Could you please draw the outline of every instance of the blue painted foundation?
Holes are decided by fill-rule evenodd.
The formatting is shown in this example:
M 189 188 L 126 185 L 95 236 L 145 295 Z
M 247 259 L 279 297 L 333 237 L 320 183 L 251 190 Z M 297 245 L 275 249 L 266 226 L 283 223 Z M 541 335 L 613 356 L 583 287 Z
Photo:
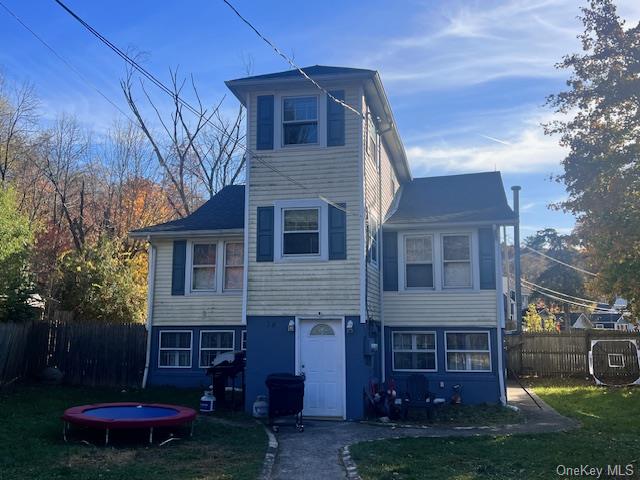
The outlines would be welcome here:
M 205 375 L 205 369 L 199 367 L 199 343 L 201 330 L 232 330 L 235 332 L 234 339 L 234 347 L 237 351 L 241 349 L 241 332 L 246 328 L 243 326 L 153 326 L 151 334 L 151 341 L 152 339 L 148 384 L 156 386 L 174 386 L 184 388 L 207 388 L 211 383 L 211 378 Z M 165 368 L 159 367 L 159 335 L 160 331 L 173 331 L 171 330 L 192 331 L 191 368 Z
M 287 331 L 290 320 L 296 321 L 294 316 L 247 316 L 247 351 L 245 408 L 247 412 L 251 412 L 253 403 L 258 395 L 267 395 L 267 388 L 265 384 L 266 377 L 272 373 L 295 373 L 295 333 Z
M 295 373 L 295 332 L 288 331 L 289 321 L 295 321 L 295 316 L 248 316 L 246 326 L 193 326 L 153 327 L 151 337 L 152 341 L 149 380 L 149 385 L 164 385 L 205 388 L 210 384 L 210 380 L 199 366 L 199 339 L 201 330 L 233 330 L 235 334 L 235 350 L 241 350 L 241 332 L 247 328 L 247 352 L 245 409 L 250 412 L 257 395 L 267 395 L 266 378 L 270 373 Z M 413 372 L 394 372 L 392 362 L 392 331 L 432 331 L 436 333 L 437 359 L 438 371 L 422 373 L 427 379 L 430 391 L 439 397 L 449 400 L 454 391 L 453 386 L 460 383 L 463 404 L 497 403 L 501 400 L 498 373 L 498 355 L 501 351 L 497 343 L 497 330 L 484 328 L 416 327 L 385 327 L 385 372 L 387 381 L 393 378 L 401 395 L 406 388 L 406 380 Z M 371 345 L 376 344 L 382 349 L 381 331 L 378 322 L 360 323 L 360 316 L 347 316 L 344 323 L 353 322 L 353 332 L 345 332 L 346 384 L 346 418 L 351 421 L 363 418 L 365 411 L 365 394 L 372 378 L 382 379 L 381 352 Z M 490 331 L 492 368 L 490 372 L 446 372 L 444 336 L 444 331 Z M 193 335 L 191 368 L 162 368 L 158 366 L 159 334 L 160 330 L 191 330 Z
M 386 380 L 394 379 L 398 390 L 402 393 L 406 388 L 406 381 L 409 376 L 417 373 L 425 376 L 427 380 L 429 391 L 437 397 L 445 398 L 448 402 L 454 392 L 453 386 L 457 384 L 461 385 L 462 403 L 467 404 L 477 404 L 488 403 L 495 404 L 500 402 L 500 387 L 498 373 L 498 354 L 501 350 L 497 343 L 497 330 L 493 328 L 484 328 L 418 327 L 385 327 L 385 348 Z M 468 331 L 489 332 L 491 347 L 491 372 L 446 372 L 445 331 Z M 393 370 L 392 349 L 392 335 L 393 331 L 427 331 L 436 333 L 436 340 L 437 372 L 406 372 Z

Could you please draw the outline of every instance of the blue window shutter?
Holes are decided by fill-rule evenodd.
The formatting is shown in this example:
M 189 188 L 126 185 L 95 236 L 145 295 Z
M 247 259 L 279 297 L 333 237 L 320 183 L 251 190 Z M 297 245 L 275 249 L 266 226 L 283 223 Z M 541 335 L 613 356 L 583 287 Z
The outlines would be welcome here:
M 383 232 L 383 291 L 398 291 L 398 237 L 397 232 Z
M 272 262 L 274 257 L 274 206 L 270 206 L 266 207 L 257 207 L 257 234 L 256 257 L 256 262 Z
M 185 294 L 186 246 L 186 240 L 176 240 L 173 243 L 172 272 L 171 295 L 183 295 Z
M 329 205 L 328 210 L 329 249 L 329 260 L 343 260 L 347 258 L 346 227 L 346 204 L 339 204 L 344 210 L 339 209 L 332 205 Z
M 479 250 L 480 282 L 480 288 L 492 290 L 496 288 L 495 259 L 495 237 L 492 228 L 481 228 L 479 231 Z
M 272 95 L 257 96 L 257 119 L 256 142 L 256 150 L 273 150 L 274 126 L 274 96 Z
M 344 107 L 328 96 L 327 97 L 327 146 L 343 146 L 345 143 L 345 118 Z M 330 91 L 329 93 L 334 97 L 342 101 L 345 99 L 345 94 L 344 90 Z

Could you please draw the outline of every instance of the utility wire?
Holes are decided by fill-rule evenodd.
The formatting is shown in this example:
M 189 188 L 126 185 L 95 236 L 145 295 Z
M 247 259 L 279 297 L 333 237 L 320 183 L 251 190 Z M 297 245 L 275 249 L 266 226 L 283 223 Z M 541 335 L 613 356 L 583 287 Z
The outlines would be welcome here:
M 132 123 L 136 123 L 133 119 L 95 85 L 91 82 L 72 64 L 61 55 L 48 43 L 31 28 L 17 15 L 0 0 L 0 6 L 22 26 L 26 30 L 33 36 L 67 67 L 71 70 L 86 84 L 94 90 L 105 100 L 115 108 Z
M 522 247 L 535 253 L 543 257 L 560 264 L 573 269 L 582 273 L 596 277 L 598 276 L 598 274 L 588 271 L 564 262 L 548 255 L 544 253 L 525 245 Z
M 593 303 L 597 305 L 599 302 L 594 300 L 573 296 L 562 292 L 556 291 L 551 289 L 534 283 L 522 278 L 522 282 L 527 285 L 533 287 L 547 291 L 551 293 L 571 298 L 578 301 L 585 302 Z
M 292 67 L 296 70 L 306 79 L 323 92 L 333 101 L 350 110 L 363 119 L 366 119 L 364 115 L 360 112 L 345 102 L 337 98 L 314 80 L 288 56 L 284 53 L 271 41 L 266 37 L 247 19 L 227 0 L 222 0 L 235 14 L 242 21 L 261 39 L 266 43 L 281 57 Z
M 577 302 L 570 301 L 565 299 L 542 291 L 534 288 L 531 289 L 542 295 L 556 300 L 567 304 L 572 305 L 578 306 L 586 308 L 594 308 L 593 305 L 585 304 Z M 615 313 L 608 309 L 596 308 L 593 310 L 597 313 Z
M 53 0 L 86 29 L 119 56 L 127 63 L 173 99 L 198 116 L 202 114 L 168 87 L 160 80 L 130 57 L 123 51 L 111 42 L 67 6 L 60 0 Z M 300 182 L 287 175 L 272 165 L 266 160 L 257 155 L 241 142 L 236 144 L 247 153 L 251 153 L 251 158 L 257 160 L 261 163 L 293 184 L 300 188 L 311 192 L 324 202 L 346 213 L 346 209 L 340 205 L 315 192 L 311 189 Z M 230 134 L 212 122 L 207 118 L 203 116 L 203 120 L 223 135 L 230 137 Z M 344 103 L 345 108 L 352 108 Z

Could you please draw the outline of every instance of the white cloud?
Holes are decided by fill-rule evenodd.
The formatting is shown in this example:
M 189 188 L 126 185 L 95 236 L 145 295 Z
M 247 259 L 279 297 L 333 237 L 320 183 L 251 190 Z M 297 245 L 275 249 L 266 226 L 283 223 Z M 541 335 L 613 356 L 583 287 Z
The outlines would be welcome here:
M 523 128 L 500 142 L 479 140 L 477 144 L 456 145 L 450 146 L 448 144 L 416 145 L 407 148 L 407 154 L 413 170 L 418 175 L 428 174 L 434 170 L 455 173 L 473 172 L 498 170 L 503 172 L 524 173 L 557 171 L 560 167 L 560 163 L 566 154 L 566 150 L 558 145 L 557 139 L 545 136 L 539 123 L 549 119 L 537 116 L 526 121 Z
M 382 38 L 374 53 L 365 54 L 364 63 L 382 71 L 383 80 L 388 84 L 401 86 L 404 93 L 409 93 L 443 87 L 451 88 L 482 83 L 507 77 L 564 78 L 567 74 L 553 67 L 565 55 L 581 48 L 577 37 L 583 28 L 577 17 L 584 2 L 560 0 L 517 0 L 493 2 L 485 0 L 476 2 L 442 2 L 436 10 L 430 2 L 423 11 L 418 11 L 407 27 L 407 34 L 393 38 Z M 634 25 L 640 17 L 640 3 L 635 0 L 617 0 L 619 14 L 628 20 L 627 25 Z M 363 63 L 362 55 L 358 63 Z

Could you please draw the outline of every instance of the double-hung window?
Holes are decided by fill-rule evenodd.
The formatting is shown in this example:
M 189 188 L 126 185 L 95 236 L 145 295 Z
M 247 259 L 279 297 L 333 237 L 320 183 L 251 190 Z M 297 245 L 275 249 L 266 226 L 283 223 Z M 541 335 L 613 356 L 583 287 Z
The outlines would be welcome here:
M 162 368 L 191 368 L 192 331 L 159 331 L 159 359 L 158 366 Z
M 202 368 L 207 368 L 212 365 L 212 363 L 218 354 L 233 351 L 234 349 L 234 331 L 200 331 L 200 343 L 199 366 Z
M 443 275 L 443 288 L 470 288 L 472 284 L 471 251 L 471 236 L 467 234 L 442 235 Z
M 306 96 L 302 97 L 289 97 L 283 99 L 282 121 L 283 141 L 283 145 L 313 144 L 318 143 L 318 97 L 314 96 Z
M 243 242 L 225 242 L 224 267 L 224 290 L 240 290 L 243 286 L 243 267 L 244 263 L 243 248 Z
M 448 371 L 469 371 L 482 372 L 491 371 L 491 358 L 489 332 L 445 332 L 446 363 Z
M 393 369 L 399 371 L 437 371 L 436 358 L 436 337 L 434 332 L 393 332 Z
M 282 256 L 308 255 L 320 255 L 320 208 L 290 208 L 282 210 L 282 236 Z
M 217 247 L 216 243 L 194 243 L 192 253 L 192 272 L 191 291 L 216 291 L 216 251 Z
M 433 263 L 433 237 L 430 235 L 413 235 L 405 237 L 405 286 L 407 289 L 416 288 L 434 288 Z

